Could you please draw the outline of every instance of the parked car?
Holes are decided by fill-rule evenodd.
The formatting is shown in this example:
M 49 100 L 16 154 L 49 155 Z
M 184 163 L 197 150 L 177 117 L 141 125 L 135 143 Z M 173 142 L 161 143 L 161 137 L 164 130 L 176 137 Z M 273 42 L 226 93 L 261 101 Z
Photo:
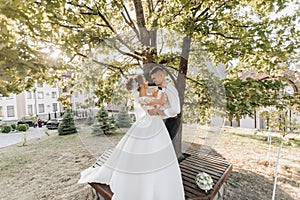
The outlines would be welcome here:
M 22 124 L 28 124 L 30 128 L 31 127 L 35 127 L 38 125 L 34 122 L 32 121 L 34 120 L 28 119 L 22 119 L 24 120 L 20 120 L 16 123 L 19 125 Z
M 49 129 L 57 129 L 61 120 L 63 119 L 61 118 L 54 118 L 52 119 L 51 119 L 47 122 L 46 127 Z

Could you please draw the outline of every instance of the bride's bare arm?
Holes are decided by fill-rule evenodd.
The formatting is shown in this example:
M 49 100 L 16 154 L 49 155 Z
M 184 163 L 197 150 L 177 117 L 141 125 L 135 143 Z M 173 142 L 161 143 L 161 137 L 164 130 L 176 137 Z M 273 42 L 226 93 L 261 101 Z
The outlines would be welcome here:
M 156 105 L 160 105 L 162 106 L 166 104 L 167 102 L 167 97 L 165 93 L 163 92 L 160 99 L 150 99 L 147 103 L 147 105 L 153 106 Z

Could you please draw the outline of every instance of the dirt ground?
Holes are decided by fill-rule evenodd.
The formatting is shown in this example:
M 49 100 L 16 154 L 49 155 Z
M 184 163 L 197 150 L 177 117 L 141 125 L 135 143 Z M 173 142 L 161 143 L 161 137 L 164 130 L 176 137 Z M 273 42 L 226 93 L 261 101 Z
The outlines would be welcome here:
M 108 137 L 91 135 L 87 129 L 82 127 L 78 134 L 63 136 L 52 135 L 40 139 L 30 140 L 26 146 L 16 145 L 11 146 L 0 149 L 0 200 L 43 200 L 47 199 L 80 200 L 86 200 L 95 198 L 91 187 L 86 184 L 76 184 L 80 176 L 80 171 L 92 165 L 95 161 L 97 156 L 101 154 L 105 149 L 112 148 L 119 141 L 123 134 L 119 133 Z M 269 150 L 269 144 L 265 141 L 222 131 L 210 138 L 200 130 L 194 127 L 185 126 L 183 133 L 183 140 L 212 146 L 218 152 L 226 159 L 233 164 L 233 170 L 226 182 L 225 195 L 225 199 L 258 200 L 271 199 L 272 197 L 274 174 L 276 160 L 279 144 L 273 144 Z M 281 156 L 276 195 L 276 199 L 300 199 L 300 147 L 284 146 Z

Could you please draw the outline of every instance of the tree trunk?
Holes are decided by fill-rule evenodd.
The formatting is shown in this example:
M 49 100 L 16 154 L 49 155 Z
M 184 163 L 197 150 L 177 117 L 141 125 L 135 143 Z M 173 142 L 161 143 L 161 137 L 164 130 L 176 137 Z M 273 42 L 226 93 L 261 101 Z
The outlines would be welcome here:
M 152 63 L 155 63 L 154 59 L 154 55 L 156 55 L 157 51 L 156 52 L 157 46 L 157 30 L 148 31 L 145 24 L 146 24 L 145 19 L 143 6 L 141 0 L 134 0 L 135 14 L 136 14 L 137 24 L 139 31 L 139 39 L 143 46 L 143 53 L 142 51 L 143 57 L 143 67 L 145 78 L 149 81 L 151 81 L 151 77 L 150 77 L 149 73 L 154 66 L 156 66 Z
M 146 28 L 145 23 L 146 25 L 145 21 L 144 12 L 141 0 L 134 0 L 134 4 L 136 16 L 138 28 L 139 30 L 140 38 L 139 38 L 142 44 L 146 46 L 150 46 L 150 40 L 149 33 Z
M 186 35 L 183 39 L 183 43 L 180 61 L 179 71 L 177 79 L 177 83 L 176 86 L 178 91 L 180 102 L 181 112 L 179 116 L 180 118 L 180 125 L 176 136 L 173 141 L 174 146 L 177 156 L 178 159 L 181 160 L 183 156 L 182 151 L 182 113 L 184 101 L 186 82 L 186 77 L 188 69 L 188 61 L 190 52 L 191 38 L 187 36 Z

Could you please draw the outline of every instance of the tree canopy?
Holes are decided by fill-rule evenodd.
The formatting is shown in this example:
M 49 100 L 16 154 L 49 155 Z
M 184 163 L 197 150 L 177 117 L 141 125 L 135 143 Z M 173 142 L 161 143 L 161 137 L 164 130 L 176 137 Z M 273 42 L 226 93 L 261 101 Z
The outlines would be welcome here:
M 208 95 L 202 95 L 184 99 L 186 84 L 190 84 L 190 93 L 197 94 L 208 84 L 201 84 L 201 74 L 192 75 L 190 71 L 191 67 L 200 68 L 209 62 L 216 66 L 225 65 L 229 79 L 224 80 L 223 84 L 227 91 L 230 112 L 241 109 L 247 109 L 247 115 L 257 105 L 248 105 L 240 107 L 236 99 L 246 97 L 232 94 L 243 91 L 235 89 L 243 87 L 248 83 L 242 83 L 236 80 L 237 72 L 242 69 L 246 71 L 252 69 L 265 73 L 271 77 L 280 74 L 287 69 L 299 50 L 299 1 L 281 0 L 238 0 L 224 1 L 202 0 L 133 0 L 129 1 L 115 0 L 108 1 L 102 0 L 95 1 L 59 0 L 46 1 L 34 0 L 18 0 L 14 1 L 0 0 L 0 34 L 0 91 L 2 95 L 12 92 L 19 92 L 32 86 L 35 81 L 54 81 L 67 70 L 72 70 L 74 74 L 75 85 L 95 90 L 97 95 L 101 101 L 110 100 L 113 89 L 120 86 L 119 81 L 130 74 L 132 69 L 142 68 L 146 75 L 156 62 L 168 70 L 179 92 L 182 106 L 186 100 L 198 99 L 199 106 Z M 259 86 L 248 92 L 261 94 L 267 88 Z M 277 89 L 277 85 L 273 84 L 272 93 Z M 257 100 L 257 94 L 248 96 Z M 57 51 L 60 57 L 53 57 Z M 287 11 L 288 7 L 293 9 Z
M 165 28 L 176 31 L 182 35 L 186 35 L 192 38 L 197 44 L 198 52 L 205 52 L 209 55 L 209 59 L 215 63 L 222 62 L 228 66 L 232 60 L 238 58 L 240 63 L 245 63 L 237 68 L 257 68 L 265 72 L 273 73 L 275 69 L 287 66 L 290 57 L 298 48 L 297 38 L 300 34 L 295 25 L 299 23 L 299 8 L 296 1 L 293 2 L 295 10 L 293 15 L 275 15 L 291 5 L 290 1 L 218 1 L 200 0 L 188 1 L 181 0 L 173 1 L 133 1 L 13 1 L 1 1 L 1 8 L 1 45 L 3 52 L 10 52 L 3 47 L 17 49 L 18 53 L 4 54 L 14 56 L 18 59 L 7 58 L 12 62 L 26 61 L 27 65 L 20 68 L 25 69 L 33 59 L 39 64 L 44 64 L 49 69 L 53 63 L 44 57 L 41 50 L 48 49 L 47 55 L 52 50 L 59 49 L 70 57 L 77 55 L 84 57 L 91 57 L 91 51 L 106 43 L 108 47 L 118 48 L 119 52 L 126 56 L 134 58 L 136 62 L 147 59 L 151 59 L 157 62 L 167 62 L 174 61 L 176 55 L 171 55 L 167 53 L 161 53 L 148 47 L 157 47 L 156 29 Z M 132 32 L 140 41 L 140 45 L 136 42 L 130 44 L 122 34 L 123 38 L 119 37 L 120 33 Z M 124 59 L 123 65 L 104 65 L 112 70 L 114 66 L 122 70 L 125 61 L 129 61 Z M 156 57 L 150 58 L 145 55 L 147 47 L 148 54 L 155 53 Z M 115 38 L 114 44 L 107 44 L 108 38 Z M 127 51 L 122 51 L 120 43 L 127 47 Z M 169 42 L 175 43 L 176 39 L 172 38 Z M 100 65 L 106 63 L 96 59 Z M 36 70 L 43 67 L 30 67 Z M 28 56 L 19 56 L 20 52 Z M 45 74 L 45 71 L 37 74 Z M 48 65 L 43 62 L 49 61 Z M 59 67 L 63 66 L 62 62 Z
M 187 1 L 183 0 L 169 1 L 154 0 L 146 1 L 137 0 L 129 1 L 74 1 L 70 0 L 42 1 L 1 1 L 1 20 L 0 53 L 1 63 L 0 74 L 1 78 L 0 91 L 3 96 L 11 92 L 17 93 L 31 88 L 36 81 L 41 82 L 45 81 L 52 82 L 67 70 L 72 70 L 75 74 L 76 86 L 88 88 L 96 91 L 97 96 L 102 100 L 109 100 L 114 87 L 118 86 L 117 82 L 133 68 L 143 68 L 146 74 L 154 66 L 146 64 L 153 63 L 162 64 L 171 70 L 175 76 L 174 80 L 183 92 L 185 88 L 185 78 L 180 78 L 180 73 L 185 77 L 189 76 L 188 71 L 188 65 L 198 68 L 206 61 L 210 61 L 216 66 L 221 63 L 225 64 L 228 74 L 235 74 L 242 69 L 246 71 L 252 69 L 274 76 L 284 72 L 299 52 L 299 26 L 299 2 L 295 1 L 256 0 L 250 1 L 225 1 L 197 0 Z M 197 83 L 194 90 L 201 88 Z M 288 7 L 294 9 L 286 11 Z
M 185 0 L 167 1 L 155 0 L 145 1 L 138 0 L 128 1 L 74 1 L 70 0 L 42 1 L 19 1 L 1 1 L 1 46 L 2 74 L 12 74 L 5 71 L 5 66 L 15 67 L 15 71 L 20 77 L 29 76 L 31 71 L 35 74 L 47 74 L 50 68 L 55 71 L 62 68 L 64 64 L 60 63 L 55 67 L 57 63 L 46 57 L 52 51 L 59 49 L 70 58 L 76 55 L 80 55 L 84 58 L 91 57 L 92 51 L 102 45 L 115 48 L 126 57 L 132 57 L 131 63 L 140 61 L 147 62 L 157 62 L 172 63 L 177 55 L 172 56 L 167 53 L 160 53 L 158 48 L 157 33 L 157 28 L 164 28 L 175 31 L 185 36 L 189 36 L 193 42 L 197 42 L 198 52 L 206 52 L 213 63 L 225 63 L 229 68 L 230 61 L 237 58 L 244 68 L 255 68 L 264 72 L 271 73 L 288 65 L 290 56 L 294 54 L 299 47 L 299 31 L 296 26 L 299 21 L 299 6 L 296 1 L 271 0 L 235 1 Z M 111 70 L 123 70 L 123 66 L 129 62 L 124 57 L 121 62 L 112 63 L 116 60 L 102 63 L 100 58 L 93 58 L 100 64 Z M 295 12 L 291 15 L 279 15 L 289 4 L 294 4 Z M 128 42 L 131 38 L 124 37 L 125 35 L 129 37 L 135 36 L 140 42 Z M 107 43 L 110 38 L 114 38 L 111 44 Z M 126 50 L 120 49 L 125 46 Z M 129 32 L 133 34 L 122 34 Z

